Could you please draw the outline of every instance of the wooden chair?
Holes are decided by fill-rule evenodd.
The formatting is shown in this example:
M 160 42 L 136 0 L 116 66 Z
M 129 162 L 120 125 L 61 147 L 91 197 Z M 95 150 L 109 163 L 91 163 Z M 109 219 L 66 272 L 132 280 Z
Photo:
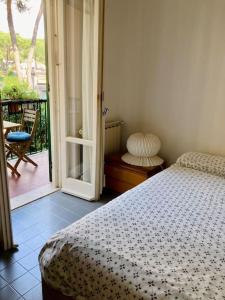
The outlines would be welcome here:
M 32 163 L 36 168 L 37 164 L 33 160 L 26 155 L 26 154 L 30 147 L 33 141 L 37 127 L 39 119 L 39 111 L 37 110 L 24 109 L 23 112 L 21 126 L 19 131 L 14 132 L 10 132 L 7 136 L 5 141 L 6 153 L 6 158 L 12 155 L 16 155 L 18 159 L 13 167 L 7 160 L 7 165 L 10 169 L 12 171 L 12 175 L 16 174 L 17 176 L 21 176 L 17 169 L 21 161 Z

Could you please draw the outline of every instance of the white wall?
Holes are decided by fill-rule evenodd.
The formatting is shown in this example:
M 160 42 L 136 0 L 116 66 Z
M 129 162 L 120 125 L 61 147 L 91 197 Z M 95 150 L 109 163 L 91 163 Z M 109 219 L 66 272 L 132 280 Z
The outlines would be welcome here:
M 124 128 L 123 143 L 130 133 L 140 131 L 152 132 L 158 135 L 162 142 L 161 154 L 167 161 L 172 162 L 183 152 L 196 150 L 221 154 L 225 154 L 225 0 L 106 0 L 105 56 L 105 100 L 110 109 L 109 119 L 123 119 L 128 125 Z

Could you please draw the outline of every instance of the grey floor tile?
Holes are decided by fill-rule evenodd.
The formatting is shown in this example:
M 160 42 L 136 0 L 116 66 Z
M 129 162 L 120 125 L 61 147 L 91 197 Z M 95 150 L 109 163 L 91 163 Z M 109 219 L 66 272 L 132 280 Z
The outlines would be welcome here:
M 46 241 L 58 231 L 54 228 L 49 228 L 45 230 L 41 235 L 45 238 L 46 238 Z
M 13 234 L 16 235 L 29 228 L 31 226 L 26 222 L 22 222 L 18 220 L 13 220 L 12 218 L 13 230 Z
M 0 275 L 0 289 L 1 289 L 7 285 L 8 284 Z
M 35 223 L 35 224 L 31 226 L 27 229 L 21 232 L 14 237 L 15 242 L 19 244 L 21 243 L 25 243 L 26 241 L 35 237 L 41 233 L 44 229 L 41 225 L 40 227 L 40 223 Z
M 76 219 L 77 215 L 71 211 L 68 210 L 60 207 L 59 208 L 56 204 L 56 206 L 52 208 L 52 213 L 58 216 L 67 222 L 71 222 L 70 223 L 74 222 L 74 219 Z
M 24 243 L 25 246 L 29 247 L 33 250 L 35 250 L 43 246 L 46 241 L 46 238 L 43 236 L 40 235 L 36 236 L 37 237 L 31 239 Z
M 29 273 L 27 273 L 22 276 L 14 281 L 11 285 L 19 294 L 23 295 L 32 289 L 40 283 L 34 276 Z
M 20 265 L 22 265 L 25 269 L 29 271 L 30 270 L 34 268 L 34 267 L 38 265 L 38 258 L 40 251 L 40 249 L 38 249 L 36 250 L 30 254 L 18 261 Z
M 24 224 L 25 225 L 26 225 L 26 221 L 29 216 L 29 214 L 27 214 L 26 210 L 26 206 L 23 206 L 23 207 L 15 209 L 12 213 L 11 217 L 13 222 L 15 221 L 16 222 L 20 222 Z
M 40 281 L 41 281 L 41 274 L 40 269 L 38 264 L 37 266 L 29 271 L 34 277 Z
M 34 288 L 27 293 L 23 296 L 25 298 L 23 299 L 30 300 L 43 300 L 42 293 L 42 287 L 40 283 L 39 285 Z
M 6 258 L 4 257 L 0 257 L 0 271 L 1 271 L 8 266 L 10 265 L 8 264 L 12 264 L 15 260 L 11 257 Z
M 5 269 L 0 272 L 0 276 L 6 280 L 9 283 L 13 282 L 16 279 L 23 275 L 28 271 L 21 266 L 21 265 L 16 262 L 15 262 L 6 267 Z
M 34 251 L 29 247 L 23 244 L 19 244 L 17 249 L 16 249 L 10 252 L 12 253 L 10 254 L 12 258 L 16 261 L 17 261 L 22 258 L 26 256 L 32 252 Z
M 46 231 L 48 229 L 54 229 L 56 231 L 66 227 L 72 223 L 67 221 L 66 221 L 60 218 L 58 218 L 54 221 L 56 222 L 46 222 L 46 226 L 44 231 Z
M 16 300 L 21 298 L 21 295 L 14 290 L 13 288 L 8 285 L 7 286 L 0 290 L 0 299 L 3 300 Z

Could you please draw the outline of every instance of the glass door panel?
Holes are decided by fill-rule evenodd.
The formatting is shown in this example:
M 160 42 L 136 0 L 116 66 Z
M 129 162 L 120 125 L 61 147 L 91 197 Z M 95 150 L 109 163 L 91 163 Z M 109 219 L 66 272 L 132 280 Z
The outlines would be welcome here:
M 92 182 L 91 178 L 92 174 L 92 148 L 89 146 L 85 146 L 80 144 L 67 143 L 67 159 L 68 157 L 67 164 L 67 177 L 79 180 L 90 183 Z
M 94 44 L 94 5 L 96 1 L 92 0 L 66 0 L 64 34 L 66 38 L 65 59 L 66 85 L 66 107 L 67 125 L 66 132 L 67 136 L 78 137 L 76 138 L 93 139 L 93 107 L 94 103 L 93 94 L 93 90 Z

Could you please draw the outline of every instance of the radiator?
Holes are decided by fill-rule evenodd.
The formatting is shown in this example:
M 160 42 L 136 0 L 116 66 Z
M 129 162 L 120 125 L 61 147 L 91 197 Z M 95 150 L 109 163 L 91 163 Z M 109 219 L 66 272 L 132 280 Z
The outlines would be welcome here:
M 112 153 L 119 152 L 120 152 L 121 138 L 121 127 L 123 123 L 124 122 L 118 121 L 114 121 L 110 122 L 106 122 L 105 127 L 105 155 Z

